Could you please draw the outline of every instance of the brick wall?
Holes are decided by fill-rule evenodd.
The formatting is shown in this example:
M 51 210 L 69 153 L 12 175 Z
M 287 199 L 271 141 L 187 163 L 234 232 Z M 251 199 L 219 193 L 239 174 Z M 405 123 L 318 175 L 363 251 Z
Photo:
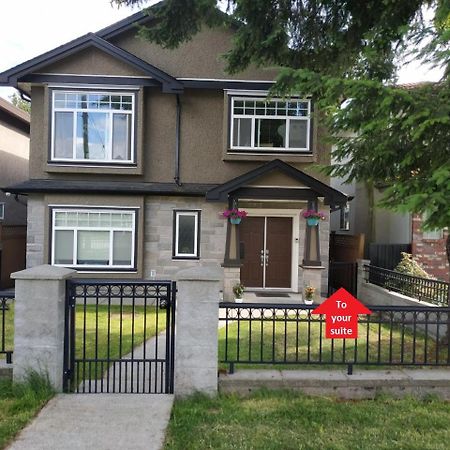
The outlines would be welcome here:
M 424 239 L 421 227 L 422 223 L 422 218 L 414 214 L 412 222 L 412 254 L 425 270 L 431 275 L 444 281 L 449 281 L 449 275 L 450 271 L 445 248 L 445 242 L 449 231 L 443 231 L 443 239 Z

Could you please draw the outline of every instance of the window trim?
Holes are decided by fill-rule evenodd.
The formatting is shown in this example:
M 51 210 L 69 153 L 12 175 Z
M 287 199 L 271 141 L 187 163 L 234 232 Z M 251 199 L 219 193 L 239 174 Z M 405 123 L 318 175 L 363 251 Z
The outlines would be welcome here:
M 59 267 L 67 267 L 77 269 L 78 271 L 105 272 L 136 272 L 137 268 L 137 244 L 139 208 L 134 207 L 94 206 L 85 207 L 75 206 L 54 205 L 49 207 L 50 217 L 50 223 L 49 256 L 50 264 Z M 133 217 L 133 222 L 131 231 L 132 235 L 131 265 L 100 265 L 60 264 L 55 264 L 55 232 L 58 230 L 72 230 L 91 231 L 95 229 L 86 227 L 55 227 L 55 212 L 90 212 L 97 213 L 101 212 L 110 213 L 131 213 Z M 113 227 L 111 228 L 99 228 L 98 231 L 109 231 L 110 235 L 110 241 L 109 258 L 112 263 L 113 251 L 112 238 L 114 231 L 124 231 L 123 228 L 117 229 Z M 73 256 L 73 261 L 76 261 L 77 255 L 77 233 L 74 233 Z
M 6 206 L 5 202 L 0 202 L 0 220 L 4 220 L 5 218 L 5 212 Z
M 292 100 L 298 102 L 304 102 L 308 104 L 308 116 L 302 116 L 270 116 L 254 114 L 255 115 L 234 115 L 234 102 L 241 100 L 267 101 L 267 95 L 261 96 L 248 93 L 244 93 L 228 92 L 228 108 L 229 112 L 228 117 L 229 121 L 228 128 L 228 145 L 227 154 L 250 154 L 263 155 L 278 154 L 309 156 L 313 154 L 312 148 L 313 138 L 313 120 L 312 116 L 313 110 L 313 104 L 311 98 L 292 97 Z M 272 119 L 280 118 L 286 120 L 286 143 L 289 143 L 290 120 L 303 121 L 307 122 L 307 144 L 306 148 L 274 147 L 236 146 L 233 145 L 234 127 L 234 118 L 251 118 L 251 142 L 254 146 L 255 136 L 255 127 L 256 119 Z M 271 101 L 290 101 L 279 98 L 275 98 Z
M 200 260 L 200 243 L 201 215 L 201 210 L 196 210 L 178 209 L 173 211 L 173 228 L 172 251 L 172 259 L 183 260 Z M 195 226 L 194 243 L 195 253 L 191 254 L 178 254 L 179 222 L 179 215 L 190 216 L 195 216 Z
M 104 88 L 94 87 L 90 88 L 82 87 L 73 88 L 75 87 L 64 87 L 50 88 L 49 105 L 49 137 L 50 141 L 49 152 L 49 164 L 57 165 L 98 167 L 111 166 L 136 167 L 137 163 L 137 113 L 138 97 L 139 93 L 134 89 L 127 90 L 122 87 L 115 87 L 109 86 Z M 87 109 L 82 111 L 89 112 L 108 112 L 115 111 L 131 115 L 130 160 L 96 159 L 79 159 L 55 157 L 55 122 L 56 112 L 69 112 L 73 113 L 73 128 L 74 132 L 73 147 L 73 154 L 76 154 L 76 112 L 80 110 L 73 108 L 59 108 L 55 109 L 55 93 L 90 94 L 119 95 L 130 95 L 132 98 L 132 107 L 131 112 L 118 110 L 105 110 Z M 112 137 L 108 143 L 108 153 L 112 154 Z M 110 123 L 114 114 L 110 114 Z

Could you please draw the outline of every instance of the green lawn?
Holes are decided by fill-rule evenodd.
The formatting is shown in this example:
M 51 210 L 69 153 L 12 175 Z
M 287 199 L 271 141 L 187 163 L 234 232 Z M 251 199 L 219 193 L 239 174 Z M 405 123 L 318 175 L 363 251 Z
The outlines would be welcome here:
M 132 348 L 140 345 L 145 339 L 149 339 L 156 334 L 162 332 L 166 326 L 166 313 L 164 309 L 157 309 L 152 306 L 147 306 L 146 315 L 142 306 L 135 306 L 134 313 L 132 305 L 124 305 L 121 312 L 120 305 L 112 305 L 108 319 L 108 305 L 99 305 L 97 310 L 95 305 L 87 305 L 85 310 L 82 304 L 76 306 L 76 358 L 105 358 L 114 359 L 131 352 Z M 12 304 L 6 315 L 6 349 L 13 349 L 13 332 L 14 310 Z M 86 364 L 84 378 L 88 378 L 90 373 L 92 378 L 102 377 L 101 364 L 91 366 L 91 370 Z M 108 333 L 109 335 L 109 347 L 108 344 Z M 134 338 L 132 332 L 134 328 Z M 102 368 L 106 370 L 106 365 Z
M 20 384 L 14 384 L 9 380 L 0 380 L 0 449 L 5 447 L 10 440 L 34 417 L 51 397 L 53 393 L 47 382 L 35 374 L 32 374 L 26 383 Z
M 342 449 L 381 450 L 385 449 L 434 450 L 447 449 L 450 441 L 450 403 L 432 399 L 425 401 L 411 399 L 395 400 L 381 397 L 375 400 L 349 401 L 307 397 L 299 393 L 290 391 L 259 391 L 246 398 L 223 394 L 213 399 L 197 396 L 175 403 L 166 439 L 165 450 L 248 450 L 252 449 L 277 450 L 291 450 L 309 449 L 313 450 Z
M 86 309 L 81 305 L 77 305 L 76 310 L 76 359 L 117 359 L 131 352 L 132 348 L 139 346 L 145 340 L 149 339 L 164 330 L 166 326 L 166 311 L 148 306 L 144 315 L 144 306 L 134 306 L 134 314 L 132 305 L 124 305 L 121 310 L 120 305 L 112 305 L 108 316 L 108 305 L 98 305 L 98 313 L 95 305 L 87 305 Z M 102 378 L 102 364 L 92 364 L 90 370 L 90 379 Z M 89 379 L 89 364 L 80 371 L 81 379 Z M 108 365 L 103 365 L 104 372 Z
M 274 321 L 270 320 L 250 322 L 245 320 L 240 322 L 230 322 L 227 329 L 222 327 L 219 331 L 219 360 L 260 361 L 266 364 L 239 364 L 237 368 L 263 368 L 298 369 L 300 364 L 293 365 L 288 363 L 311 361 L 311 364 L 300 366 L 304 368 L 319 368 L 314 362 L 330 363 L 339 362 L 368 361 L 375 364 L 418 363 L 439 361 L 445 363 L 448 356 L 448 348 L 446 344 L 436 348 L 436 341 L 431 338 L 425 339 L 425 334 L 417 330 L 415 340 L 411 329 L 396 325 L 372 323 L 368 324 L 360 322 L 358 342 L 350 339 L 326 339 L 325 334 L 325 325 L 318 322 L 309 322 L 305 320 L 288 322 L 278 318 Z M 272 360 L 287 364 L 279 365 L 269 365 Z

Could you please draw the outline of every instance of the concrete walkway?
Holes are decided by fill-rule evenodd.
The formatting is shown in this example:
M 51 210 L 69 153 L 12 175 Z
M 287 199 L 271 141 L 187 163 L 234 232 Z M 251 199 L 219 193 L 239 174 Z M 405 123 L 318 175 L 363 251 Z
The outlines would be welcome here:
M 121 361 L 111 365 L 109 370 L 105 371 L 103 379 L 82 381 L 79 385 L 79 392 L 130 393 L 165 393 L 165 365 L 163 361 L 166 355 L 166 330 L 161 333 L 149 339 L 139 346 L 135 347 L 132 353 L 122 356 Z M 146 359 L 159 361 L 151 361 L 142 362 L 133 361 L 133 359 L 141 360 Z
M 11 450 L 122 450 L 158 450 L 162 448 L 173 402 L 173 395 L 97 394 L 61 394 L 53 398 L 32 422 L 23 430 L 12 444 L 7 448 Z

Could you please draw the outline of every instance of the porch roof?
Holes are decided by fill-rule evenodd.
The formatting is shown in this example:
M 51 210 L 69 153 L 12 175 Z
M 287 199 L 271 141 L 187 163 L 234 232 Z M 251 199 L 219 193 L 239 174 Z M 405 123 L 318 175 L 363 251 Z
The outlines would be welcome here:
M 325 203 L 334 206 L 340 206 L 344 205 L 352 198 L 298 169 L 278 159 L 276 159 L 257 168 L 237 177 L 209 190 L 206 194 L 207 201 L 225 202 L 230 198 L 278 199 L 299 200 L 311 200 L 318 197 L 323 197 Z M 287 188 L 279 187 L 248 187 L 249 183 L 274 171 L 278 171 L 288 176 L 299 183 L 298 188 L 292 187 Z

